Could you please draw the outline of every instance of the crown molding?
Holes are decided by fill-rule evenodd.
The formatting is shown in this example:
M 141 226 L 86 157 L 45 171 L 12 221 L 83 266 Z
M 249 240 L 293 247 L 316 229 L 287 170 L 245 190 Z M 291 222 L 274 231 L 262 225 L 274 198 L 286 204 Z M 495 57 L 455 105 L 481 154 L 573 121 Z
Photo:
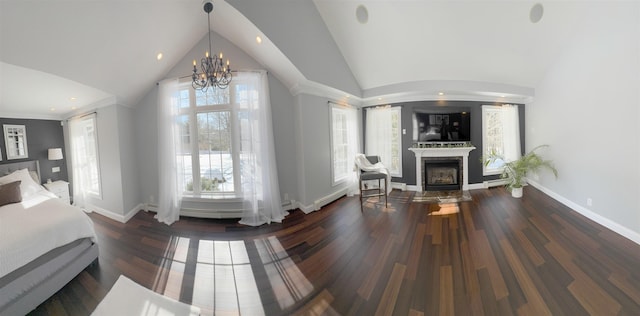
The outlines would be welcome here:
M 445 80 L 441 81 L 435 80 L 411 82 L 375 88 L 364 91 L 362 96 L 357 96 L 323 84 L 305 79 L 294 84 L 289 90 L 292 95 L 306 94 L 329 98 L 338 102 L 347 103 L 358 107 L 418 101 L 471 101 L 526 104 L 532 102 L 535 94 L 535 89 L 513 85 L 468 81 Z

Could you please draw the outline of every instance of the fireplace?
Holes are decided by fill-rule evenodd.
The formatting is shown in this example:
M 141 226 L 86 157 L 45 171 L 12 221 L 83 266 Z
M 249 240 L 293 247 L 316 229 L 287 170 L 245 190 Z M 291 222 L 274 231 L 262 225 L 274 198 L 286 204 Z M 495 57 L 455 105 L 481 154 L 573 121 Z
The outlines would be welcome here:
M 462 176 L 461 167 L 462 159 L 457 157 L 450 158 L 423 158 L 423 191 L 454 191 L 461 190 Z
M 444 160 L 455 159 L 458 163 L 458 177 L 456 178 L 460 187 L 458 190 L 466 191 L 469 189 L 468 178 L 468 160 L 469 152 L 476 148 L 472 146 L 450 146 L 452 147 L 445 146 L 433 148 L 428 148 L 416 146 L 408 149 L 413 152 L 414 152 L 416 161 L 415 169 L 416 175 L 416 185 L 415 190 L 419 192 L 425 192 L 425 174 L 424 170 L 425 164 L 425 160 Z

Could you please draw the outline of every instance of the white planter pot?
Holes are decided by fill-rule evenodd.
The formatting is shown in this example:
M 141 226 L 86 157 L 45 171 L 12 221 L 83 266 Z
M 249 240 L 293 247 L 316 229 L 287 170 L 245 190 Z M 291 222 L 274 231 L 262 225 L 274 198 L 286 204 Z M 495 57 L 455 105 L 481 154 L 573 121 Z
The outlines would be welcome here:
M 521 187 L 519 188 L 512 188 L 511 195 L 512 193 L 512 197 L 517 198 L 521 198 L 523 195 L 523 188 Z

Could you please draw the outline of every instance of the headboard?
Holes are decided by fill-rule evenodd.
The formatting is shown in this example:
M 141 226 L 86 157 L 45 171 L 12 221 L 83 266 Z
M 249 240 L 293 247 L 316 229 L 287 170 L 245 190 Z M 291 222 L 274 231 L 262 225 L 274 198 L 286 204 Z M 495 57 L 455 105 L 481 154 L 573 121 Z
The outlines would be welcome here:
M 39 179 L 41 179 L 40 173 L 39 160 L 33 160 L 31 161 L 25 161 L 12 163 L 0 164 L 0 177 L 11 173 L 18 170 L 26 168 L 31 171 L 36 171 Z

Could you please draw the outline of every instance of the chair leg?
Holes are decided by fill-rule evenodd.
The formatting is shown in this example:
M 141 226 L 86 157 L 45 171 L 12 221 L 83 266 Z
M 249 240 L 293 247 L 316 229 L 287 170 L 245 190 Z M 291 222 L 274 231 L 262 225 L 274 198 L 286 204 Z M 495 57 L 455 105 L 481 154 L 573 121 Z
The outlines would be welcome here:
M 386 176 L 385 179 L 385 185 L 383 195 L 384 193 L 385 201 L 385 208 L 388 208 L 388 204 L 387 200 L 388 196 L 387 197 L 387 192 L 386 192 L 388 187 L 387 186 L 389 185 Z
M 361 208 L 361 212 L 363 212 L 363 199 L 362 184 L 362 180 L 359 179 L 359 186 L 360 196 Z

